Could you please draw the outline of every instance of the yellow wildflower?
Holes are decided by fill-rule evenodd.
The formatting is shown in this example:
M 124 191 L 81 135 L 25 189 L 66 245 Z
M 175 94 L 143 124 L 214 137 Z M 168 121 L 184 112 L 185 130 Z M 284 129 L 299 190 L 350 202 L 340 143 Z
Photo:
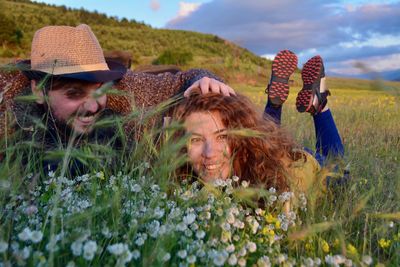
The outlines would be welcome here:
M 351 244 L 348 244 L 347 246 L 347 250 L 349 254 L 356 255 L 358 252 L 356 248 Z
M 277 221 L 277 217 L 276 219 L 271 213 L 267 213 L 269 214 L 265 215 L 265 220 L 266 218 L 267 223 L 275 223 Z
M 388 248 L 390 246 L 391 242 L 391 240 L 387 240 L 383 238 L 381 238 L 378 242 L 379 246 L 384 249 Z
M 333 247 L 338 248 L 339 248 L 340 242 L 338 238 L 336 238 L 333 243 Z
M 312 243 L 308 242 L 305 244 L 305 249 L 308 251 L 312 251 L 313 250 L 313 246 Z
M 275 234 L 274 230 L 271 229 L 267 227 L 264 227 L 262 230 L 262 234 L 270 236 L 274 236 Z
M 275 223 L 275 225 L 276 229 L 280 229 L 281 224 L 279 220 L 278 219 Z
M 393 240 L 396 241 L 400 241 L 400 232 L 395 235 L 394 236 Z
M 323 252 L 328 253 L 329 253 L 330 249 L 330 247 L 328 243 L 324 240 L 322 240 L 321 243 L 321 245 Z

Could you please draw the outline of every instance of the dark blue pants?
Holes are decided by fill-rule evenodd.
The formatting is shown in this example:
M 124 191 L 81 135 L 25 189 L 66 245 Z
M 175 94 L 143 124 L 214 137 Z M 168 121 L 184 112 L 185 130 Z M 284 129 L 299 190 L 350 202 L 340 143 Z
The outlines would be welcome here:
M 325 164 L 327 157 L 343 157 L 344 153 L 344 148 L 338 131 L 332 115 L 329 109 L 326 111 L 318 114 L 313 117 L 315 127 L 316 139 L 316 148 L 315 153 L 311 150 L 305 147 L 305 150 L 314 155 L 322 167 Z M 270 116 L 276 123 L 280 125 L 281 123 L 282 106 L 278 107 L 272 106 L 268 100 L 264 113 Z

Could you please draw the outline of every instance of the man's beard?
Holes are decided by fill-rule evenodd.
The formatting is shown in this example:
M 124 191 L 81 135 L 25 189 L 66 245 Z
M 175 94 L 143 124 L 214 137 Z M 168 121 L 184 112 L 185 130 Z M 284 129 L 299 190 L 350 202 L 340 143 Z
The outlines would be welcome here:
M 83 132 L 76 131 L 71 125 L 78 116 L 90 116 L 92 115 L 96 117 L 100 117 L 102 110 L 95 113 L 87 113 L 83 114 L 82 112 L 76 112 L 71 115 L 68 122 L 67 120 L 57 118 L 54 111 L 45 104 L 43 107 L 47 115 L 48 113 L 47 120 L 47 125 L 53 133 L 54 134 L 58 135 L 63 142 L 68 142 L 72 138 L 82 139 L 83 137 L 88 136 L 93 132 L 93 125 L 89 125 L 87 129 Z

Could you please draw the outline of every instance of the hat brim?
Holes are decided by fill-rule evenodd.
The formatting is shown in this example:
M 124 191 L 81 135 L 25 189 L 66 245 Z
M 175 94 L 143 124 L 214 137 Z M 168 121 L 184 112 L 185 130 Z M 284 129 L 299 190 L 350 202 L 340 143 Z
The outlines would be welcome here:
M 123 65 L 117 62 L 110 60 L 105 60 L 110 70 L 104 70 L 83 72 L 73 73 L 67 74 L 53 75 L 41 71 L 31 70 L 30 60 L 23 60 L 16 64 L 18 69 L 22 71 L 22 72 L 27 78 L 33 80 L 40 80 L 48 76 L 55 78 L 63 78 L 81 80 L 91 82 L 99 82 L 103 83 L 121 79 L 128 69 Z

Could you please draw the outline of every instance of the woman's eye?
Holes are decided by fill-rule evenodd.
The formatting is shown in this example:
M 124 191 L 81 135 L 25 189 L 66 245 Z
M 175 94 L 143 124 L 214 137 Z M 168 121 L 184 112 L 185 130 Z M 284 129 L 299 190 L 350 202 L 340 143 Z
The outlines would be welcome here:
M 202 139 L 198 137 L 194 137 L 190 139 L 190 142 L 193 143 L 197 143 L 202 141 Z
M 228 136 L 225 134 L 217 136 L 217 139 L 222 141 L 223 140 L 227 140 Z

